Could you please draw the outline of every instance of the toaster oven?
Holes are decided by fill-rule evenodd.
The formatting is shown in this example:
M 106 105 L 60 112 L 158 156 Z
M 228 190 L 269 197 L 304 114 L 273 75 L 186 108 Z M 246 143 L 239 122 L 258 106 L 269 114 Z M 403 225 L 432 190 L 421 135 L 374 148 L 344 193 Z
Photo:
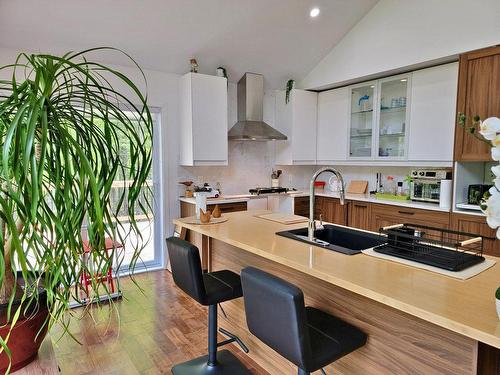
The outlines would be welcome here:
M 451 170 L 439 170 L 433 169 L 431 170 L 419 169 L 417 170 L 412 170 L 411 173 L 413 180 L 410 191 L 410 199 L 416 201 L 439 203 L 440 197 L 440 190 L 441 180 L 447 179 L 451 179 Z

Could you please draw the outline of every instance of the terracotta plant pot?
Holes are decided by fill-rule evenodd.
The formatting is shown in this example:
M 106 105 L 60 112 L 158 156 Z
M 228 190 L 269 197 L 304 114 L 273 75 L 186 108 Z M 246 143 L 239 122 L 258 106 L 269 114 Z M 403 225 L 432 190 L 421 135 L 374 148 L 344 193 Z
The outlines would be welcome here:
M 11 332 L 7 345 L 11 352 L 11 372 L 18 370 L 27 365 L 35 359 L 36 359 L 39 348 L 47 333 L 47 325 L 48 309 L 46 305 L 46 290 L 39 288 L 39 294 L 38 303 L 34 302 L 25 310 L 24 306 L 20 317 Z M 0 305 L 0 336 L 5 339 L 11 327 L 10 324 L 5 325 L 7 318 L 7 309 L 6 305 Z M 4 350 L 0 355 L 0 373 L 4 373 L 9 365 L 9 359 Z M 19 305 L 19 303 L 12 305 L 12 313 Z

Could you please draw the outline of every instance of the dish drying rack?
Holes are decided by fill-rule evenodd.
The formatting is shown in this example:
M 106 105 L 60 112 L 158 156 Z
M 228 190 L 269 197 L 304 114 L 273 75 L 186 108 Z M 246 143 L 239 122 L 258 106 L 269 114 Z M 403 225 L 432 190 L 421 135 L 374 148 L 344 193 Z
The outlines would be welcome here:
M 460 271 L 484 261 L 483 252 L 483 237 L 468 233 L 420 225 L 406 224 L 397 224 L 395 225 L 387 226 L 380 229 L 379 234 L 385 237 L 387 242 L 374 248 L 374 251 L 393 256 L 452 271 Z

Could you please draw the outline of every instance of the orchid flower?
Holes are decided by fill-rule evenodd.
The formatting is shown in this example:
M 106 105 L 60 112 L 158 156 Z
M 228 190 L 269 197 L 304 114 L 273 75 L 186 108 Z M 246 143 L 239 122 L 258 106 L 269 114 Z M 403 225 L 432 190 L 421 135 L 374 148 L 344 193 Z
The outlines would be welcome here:
M 496 138 L 498 133 L 500 133 L 500 119 L 496 117 L 490 117 L 480 122 L 480 129 L 479 131 L 482 136 L 486 139 L 491 141 L 495 139 Z

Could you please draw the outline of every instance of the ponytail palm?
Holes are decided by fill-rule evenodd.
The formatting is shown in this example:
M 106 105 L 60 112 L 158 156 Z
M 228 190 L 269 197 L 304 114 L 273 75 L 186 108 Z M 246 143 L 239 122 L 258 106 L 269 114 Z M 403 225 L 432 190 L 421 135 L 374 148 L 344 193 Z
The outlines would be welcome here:
M 137 222 L 138 215 L 148 217 L 151 211 L 150 202 L 144 198 L 149 189 L 147 182 L 152 163 L 151 143 L 152 135 L 152 119 L 146 98 L 132 81 L 118 71 L 88 60 L 87 56 L 96 50 L 89 50 L 78 53 L 69 53 L 61 57 L 43 54 L 34 55 L 20 54 L 13 64 L 0 69 L 0 121 L 0 136 L 2 145 L 0 159 L 0 303 L 9 303 L 10 320 L 14 324 L 18 313 L 12 304 L 17 298 L 25 301 L 36 300 L 35 285 L 21 288 L 18 283 L 16 271 L 26 280 L 33 279 L 33 275 L 42 275 L 51 314 L 50 324 L 61 319 L 70 302 L 82 298 L 74 287 L 83 271 L 89 266 L 81 261 L 86 236 L 90 244 L 93 268 L 89 273 L 105 273 L 116 250 L 105 251 L 105 238 L 110 237 L 121 243 L 127 242 L 127 252 L 134 252 L 129 266 L 133 269 L 148 239 L 142 237 Z M 93 295 L 110 293 L 105 284 L 93 283 Z M 113 181 L 123 181 L 123 187 L 118 195 L 111 193 Z M 125 88 L 126 93 L 113 89 L 118 85 Z M 127 216 L 127 225 L 119 221 L 122 216 Z M 123 158 L 124 151 L 129 157 Z

